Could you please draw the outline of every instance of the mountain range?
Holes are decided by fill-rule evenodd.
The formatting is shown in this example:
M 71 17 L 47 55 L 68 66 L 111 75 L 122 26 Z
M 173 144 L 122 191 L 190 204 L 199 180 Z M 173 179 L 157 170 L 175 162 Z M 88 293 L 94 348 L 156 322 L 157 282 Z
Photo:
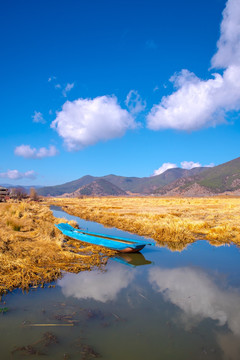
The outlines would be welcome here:
M 141 178 L 137 177 L 126 177 L 114 175 L 108 175 L 101 177 L 95 177 L 88 175 L 84 176 L 79 179 L 61 185 L 39 188 L 37 194 L 45 196 L 60 196 L 65 195 L 65 196 L 88 195 L 116 195 L 114 196 L 132 194 L 150 194 L 160 187 L 168 184 L 180 178 L 196 175 L 201 172 L 205 168 L 196 168 L 189 170 L 177 168 L 173 169 L 170 169 L 159 175 L 155 176 Z
M 159 175 L 147 177 L 128 177 L 113 175 L 108 175 L 100 177 L 96 177 L 89 175 L 84 176 L 76 180 L 59 185 L 54 186 L 42 187 L 37 190 L 39 195 L 48 196 L 62 196 L 73 197 L 85 195 L 92 196 L 112 196 L 137 195 L 174 195 L 197 196 L 220 194 L 228 192 L 235 194 L 240 193 L 240 158 L 238 158 L 214 167 L 197 167 L 190 170 L 179 168 L 168 169 L 163 173 Z
M 240 158 L 238 158 L 233 160 L 211 168 L 206 169 L 200 173 L 186 178 L 180 178 L 162 187 L 161 186 L 155 191 L 160 195 L 189 195 L 189 196 L 197 194 L 198 195 L 210 195 L 226 193 L 238 194 L 238 192 L 240 196 Z

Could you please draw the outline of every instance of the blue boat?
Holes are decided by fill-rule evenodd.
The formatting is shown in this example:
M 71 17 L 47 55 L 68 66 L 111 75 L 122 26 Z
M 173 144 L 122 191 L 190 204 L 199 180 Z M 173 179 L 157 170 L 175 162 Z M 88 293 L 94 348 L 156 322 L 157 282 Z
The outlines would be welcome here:
M 147 245 L 155 245 L 154 242 L 150 241 L 141 240 L 124 238 L 121 237 L 111 236 L 96 233 L 88 232 L 84 230 L 74 228 L 70 225 L 65 223 L 55 224 L 55 225 L 63 234 L 69 237 L 83 242 L 101 246 L 106 247 L 113 250 L 126 253 L 127 252 L 137 252 L 143 249 Z

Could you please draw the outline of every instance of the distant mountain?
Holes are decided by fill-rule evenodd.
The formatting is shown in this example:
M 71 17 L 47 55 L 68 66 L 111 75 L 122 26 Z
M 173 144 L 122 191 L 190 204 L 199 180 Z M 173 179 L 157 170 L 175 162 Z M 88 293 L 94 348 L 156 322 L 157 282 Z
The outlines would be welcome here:
M 72 193 L 84 186 L 89 184 L 99 178 L 88 175 L 87 175 L 79 179 L 60 185 L 44 187 L 38 189 L 38 194 L 44 196 L 60 196 L 66 193 Z
M 168 169 L 163 173 L 159 175 L 148 177 L 139 178 L 137 177 L 125 177 L 113 175 L 109 175 L 102 177 L 109 181 L 125 191 L 132 192 L 130 193 L 150 194 L 154 192 L 158 187 L 163 186 L 172 182 L 179 178 L 190 176 L 197 174 L 206 168 L 199 167 L 189 170 L 178 168 Z
M 218 194 L 226 192 L 235 192 L 240 191 L 240 157 L 235 159 L 217 166 L 210 168 L 206 169 L 200 173 L 196 175 L 185 178 L 178 179 L 173 182 L 168 184 L 163 187 L 159 187 L 155 192 L 156 194 L 163 195 L 188 195 L 192 196 L 199 195 L 209 195 Z
M 114 196 L 127 195 L 127 193 L 115 185 L 106 180 L 100 178 L 91 182 L 92 183 L 83 186 L 74 192 L 67 195 L 73 197 L 77 197 L 82 195 L 93 196 Z
M 102 195 L 110 195 L 111 192 L 117 191 L 122 191 L 122 195 L 127 193 L 140 194 L 149 194 L 153 193 L 156 189 L 172 182 L 179 178 L 193 175 L 197 174 L 206 168 L 196 168 L 189 170 L 182 169 L 178 168 L 173 168 L 175 169 L 170 169 L 159 175 L 155 176 L 141 178 L 135 177 L 126 177 L 114 175 L 109 175 L 101 177 L 95 177 L 88 175 L 74 181 L 68 182 L 64 184 L 55 186 L 43 187 L 38 190 L 38 194 L 44 196 L 59 196 L 67 194 L 77 193 L 81 191 L 92 193 L 93 187 L 88 185 L 96 181 L 94 187 L 100 186 L 102 190 Z M 107 181 L 104 183 L 98 181 L 101 180 Z
M 13 187 L 13 185 L 6 183 L 1 183 L 0 186 L 7 188 L 9 188 Z

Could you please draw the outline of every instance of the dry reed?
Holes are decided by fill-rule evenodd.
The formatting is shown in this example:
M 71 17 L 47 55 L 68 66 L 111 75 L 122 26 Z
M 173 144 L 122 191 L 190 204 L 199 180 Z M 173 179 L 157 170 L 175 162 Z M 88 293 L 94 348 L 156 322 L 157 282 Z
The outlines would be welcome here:
M 93 197 L 95 198 L 73 199 L 54 198 L 47 200 L 50 202 L 60 206 L 67 212 L 73 215 L 79 216 L 85 219 L 99 222 L 107 226 L 114 227 L 144 236 L 154 238 L 159 244 L 166 245 L 173 250 L 181 250 L 189 243 L 193 242 L 197 239 L 207 239 L 215 245 L 219 245 L 225 243 L 231 243 L 240 244 L 240 198 L 213 197 L 209 198 L 170 198 L 148 197 Z
M 62 271 L 77 272 L 84 270 L 90 270 L 96 266 L 101 267 L 107 262 L 107 255 L 114 253 L 97 246 L 84 246 L 79 241 L 70 240 L 65 243 L 63 235 L 54 226 L 55 222 L 67 221 L 64 219 L 55 219 L 48 207 L 39 203 L 34 203 L 22 202 L 20 203 L 0 203 L 0 294 L 18 287 L 26 289 L 30 286 L 42 284 L 55 280 L 62 275 Z

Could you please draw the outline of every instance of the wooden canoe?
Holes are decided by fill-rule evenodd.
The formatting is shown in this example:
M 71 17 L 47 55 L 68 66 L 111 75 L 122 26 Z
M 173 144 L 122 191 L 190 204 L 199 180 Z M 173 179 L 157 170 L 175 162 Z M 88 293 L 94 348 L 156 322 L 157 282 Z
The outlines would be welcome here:
M 145 240 L 131 239 L 113 236 L 110 236 L 102 234 L 87 232 L 88 231 L 73 228 L 71 225 L 65 223 L 55 224 L 55 225 L 63 234 L 69 237 L 83 242 L 101 246 L 106 247 L 113 250 L 125 253 L 126 252 L 137 252 L 143 249 L 147 245 L 154 245 L 154 242 Z

